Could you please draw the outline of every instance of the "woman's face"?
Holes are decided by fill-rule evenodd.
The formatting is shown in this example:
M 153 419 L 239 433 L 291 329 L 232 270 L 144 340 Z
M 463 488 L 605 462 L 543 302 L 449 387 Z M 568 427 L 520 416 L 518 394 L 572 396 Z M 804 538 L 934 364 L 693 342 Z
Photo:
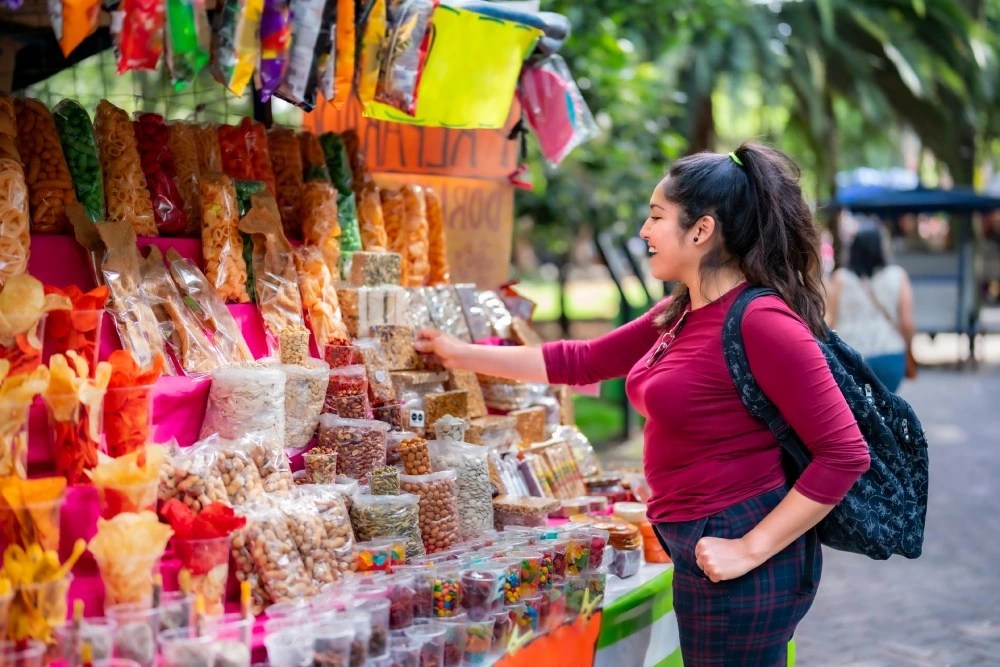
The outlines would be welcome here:
M 657 279 L 663 281 L 683 280 L 690 272 L 692 267 L 696 269 L 700 260 L 700 255 L 689 237 L 694 235 L 696 227 L 685 233 L 680 224 L 681 208 L 663 196 L 661 186 L 657 185 L 649 201 L 650 213 L 640 231 L 640 236 L 649 245 L 651 274 Z

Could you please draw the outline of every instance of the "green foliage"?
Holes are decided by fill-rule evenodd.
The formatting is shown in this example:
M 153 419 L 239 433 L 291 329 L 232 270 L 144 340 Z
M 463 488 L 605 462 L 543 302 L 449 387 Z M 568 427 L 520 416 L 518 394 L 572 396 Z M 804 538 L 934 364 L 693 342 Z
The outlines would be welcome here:
M 545 8 L 568 14 L 575 29 L 562 52 L 604 131 L 601 137 L 573 151 L 556 173 L 544 172 L 536 155 L 533 162 L 538 194 L 518 197 L 520 212 L 533 217 L 535 237 L 561 252 L 574 230 L 583 225 L 600 228 L 621 220 L 639 223 L 649 193 L 672 160 L 688 151 L 729 148 L 749 136 L 781 146 L 803 165 L 806 191 L 816 203 L 831 195 L 837 171 L 862 166 L 898 166 L 902 131 L 909 127 L 958 182 L 971 182 L 977 160 L 995 158 L 1000 130 L 999 0 L 728 0 L 582 0 L 545 2 Z

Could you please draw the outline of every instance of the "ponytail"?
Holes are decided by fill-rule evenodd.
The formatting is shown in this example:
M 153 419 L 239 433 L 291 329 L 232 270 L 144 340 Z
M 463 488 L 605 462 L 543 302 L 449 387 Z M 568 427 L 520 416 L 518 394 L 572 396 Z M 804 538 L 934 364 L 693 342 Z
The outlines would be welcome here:
M 702 279 L 726 266 L 740 270 L 750 284 L 771 287 L 805 321 L 815 335 L 824 336 L 824 304 L 818 230 L 801 192 L 799 167 L 787 156 L 778 150 L 752 142 L 745 142 L 730 155 L 700 153 L 683 158 L 672 166 L 662 185 L 664 196 L 682 209 L 680 225 L 686 232 L 702 215 L 712 215 L 721 231 L 720 239 L 701 261 Z M 667 326 L 691 303 L 688 288 L 680 283 L 674 291 L 672 303 L 658 319 L 659 326 Z

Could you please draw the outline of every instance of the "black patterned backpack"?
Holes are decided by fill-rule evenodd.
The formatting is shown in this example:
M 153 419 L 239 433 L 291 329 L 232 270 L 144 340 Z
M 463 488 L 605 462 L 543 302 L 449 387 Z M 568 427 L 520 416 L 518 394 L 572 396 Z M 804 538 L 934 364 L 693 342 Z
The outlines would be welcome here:
M 820 543 L 836 549 L 862 554 L 874 559 L 886 559 L 895 553 L 913 559 L 921 555 L 928 498 L 928 449 L 924 432 L 911 406 L 884 386 L 861 356 L 830 330 L 827 339 L 818 343 L 869 447 L 871 465 L 834 509 L 818 526 Z M 748 287 L 737 297 L 728 314 L 723 329 L 723 351 L 734 382 L 749 413 L 768 425 L 784 450 L 783 464 L 792 482 L 810 461 L 810 453 L 760 388 L 750 370 L 742 340 L 741 322 L 746 308 L 753 299 L 766 295 L 779 295 L 775 290 L 761 287 Z

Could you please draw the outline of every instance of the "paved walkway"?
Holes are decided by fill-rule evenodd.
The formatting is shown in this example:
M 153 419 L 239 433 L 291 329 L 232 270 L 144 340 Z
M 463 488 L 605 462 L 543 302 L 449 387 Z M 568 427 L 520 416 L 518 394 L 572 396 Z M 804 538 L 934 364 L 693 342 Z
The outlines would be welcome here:
M 825 568 L 816 603 L 798 630 L 799 667 L 955 667 L 1000 665 L 1000 436 L 1000 365 L 984 364 L 976 370 L 924 369 L 916 380 L 904 385 L 901 394 L 913 403 L 930 439 L 931 473 L 930 504 L 924 555 L 913 562 L 897 557 L 881 563 L 855 555 L 824 550 Z M 635 440 L 605 454 L 606 460 L 635 461 L 641 447 Z

